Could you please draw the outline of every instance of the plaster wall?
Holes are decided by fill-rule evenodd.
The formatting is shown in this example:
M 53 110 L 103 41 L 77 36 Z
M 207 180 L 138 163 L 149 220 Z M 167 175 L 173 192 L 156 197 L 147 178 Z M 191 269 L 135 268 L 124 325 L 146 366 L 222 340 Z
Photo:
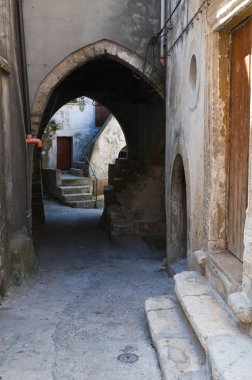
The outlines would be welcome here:
M 4 292 L 8 283 L 10 280 L 17 284 L 21 282 L 25 276 L 25 274 L 33 268 L 35 262 L 35 258 L 32 241 L 29 236 L 30 231 L 29 220 L 30 211 L 28 190 L 27 163 L 28 151 L 25 142 L 25 128 L 22 98 L 20 71 L 20 60 L 18 46 L 16 3 L 10 0 L 0 0 L 0 33 L 1 37 L 0 48 L 0 61 L 5 63 L 5 65 L 0 64 L 0 292 Z
M 71 1 L 67 0 L 24 0 L 24 16 L 30 97 L 31 105 L 40 82 L 56 65 L 73 52 L 81 48 L 104 38 L 118 43 L 144 57 L 146 48 L 149 40 L 159 29 L 160 21 L 160 0 L 150 0 L 147 2 L 143 0 L 127 0 L 123 1 L 113 0 L 95 0 L 91 1 L 87 0 L 75 0 Z
M 205 122 L 205 69 L 206 65 L 205 52 L 205 14 L 204 10 L 196 21 L 188 29 L 186 33 L 182 31 L 188 24 L 190 19 L 197 10 L 199 5 L 199 1 L 190 0 L 182 3 L 172 20 L 173 29 L 168 33 L 167 54 L 167 74 L 166 85 L 167 93 L 166 114 L 167 120 L 166 131 L 166 174 L 167 196 L 167 224 L 168 256 L 170 260 L 176 259 L 173 255 L 171 225 L 170 221 L 171 213 L 171 182 L 173 165 L 177 154 L 182 156 L 185 174 L 187 203 L 187 245 L 189 262 L 192 252 L 202 247 L 204 243 L 204 148 Z M 196 67 L 192 62 L 196 60 Z M 176 5 L 172 4 L 171 10 Z M 183 33 L 182 38 L 178 37 Z
M 120 150 L 126 146 L 126 142 L 124 134 L 119 124 L 115 118 L 112 115 L 107 121 L 99 134 L 96 139 L 92 150 L 90 153 L 90 163 L 93 170 L 88 171 L 90 175 L 93 179 L 95 174 L 96 179 L 104 179 L 108 178 L 108 164 L 115 164 L 115 159 L 118 157 Z
M 80 104 L 76 103 L 69 103 L 60 108 L 60 110 L 55 113 L 51 119 L 51 122 L 54 121 L 57 129 L 52 129 L 49 123 L 45 130 L 43 137 L 43 168 L 57 169 L 57 137 L 64 136 L 73 138 L 72 155 L 72 162 L 85 161 L 85 146 L 100 132 L 100 128 L 97 128 L 95 124 L 95 107 L 92 99 L 85 98 L 85 106 L 83 111 L 80 110 Z

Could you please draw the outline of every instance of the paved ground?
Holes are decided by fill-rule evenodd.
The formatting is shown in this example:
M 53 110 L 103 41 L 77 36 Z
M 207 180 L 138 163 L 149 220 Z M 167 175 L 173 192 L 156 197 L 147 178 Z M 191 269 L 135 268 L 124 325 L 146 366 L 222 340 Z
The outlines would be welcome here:
M 134 238 L 121 238 L 113 242 L 109 241 L 99 226 L 100 210 L 92 210 L 72 209 L 59 205 L 55 202 L 47 202 L 47 223 L 37 244 L 38 258 L 38 270 L 26 284 L 19 288 L 10 289 L 0 308 L 0 378 L 4 380 L 153 380 L 161 379 L 156 353 L 151 344 L 145 318 L 144 302 L 147 297 L 171 293 L 171 284 L 165 273 L 157 271 L 162 259 L 160 252 L 147 247 L 141 240 Z M 117 358 L 124 353 L 135 354 L 140 358 L 133 364 L 120 362 Z

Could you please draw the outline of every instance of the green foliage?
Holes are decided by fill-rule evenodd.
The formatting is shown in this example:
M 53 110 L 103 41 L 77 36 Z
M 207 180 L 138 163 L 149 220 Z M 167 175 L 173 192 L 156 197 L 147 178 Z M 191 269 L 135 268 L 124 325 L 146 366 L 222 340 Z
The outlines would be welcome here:
M 49 161 L 49 152 L 52 147 L 53 141 L 54 138 L 57 131 L 58 130 L 60 129 L 60 125 L 54 120 L 51 120 L 47 125 L 43 135 L 43 165 L 44 167 L 48 167 Z

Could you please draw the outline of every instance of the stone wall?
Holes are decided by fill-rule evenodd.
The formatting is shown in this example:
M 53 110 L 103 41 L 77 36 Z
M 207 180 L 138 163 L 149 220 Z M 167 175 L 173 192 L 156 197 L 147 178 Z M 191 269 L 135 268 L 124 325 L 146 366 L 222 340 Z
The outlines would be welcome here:
M 189 26 L 190 19 L 198 9 L 199 1 L 191 0 L 180 4 L 171 21 L 173 28 L 167 33 L 167 53 L 166 60 L 167 68 L 166 89 L 167 93 L 166 112 L 167 123 L 166 128 L 167 132 L 166 137 L 166 174 L 167 196 L 167 229 L 168 257 L 173 258 L 173 247 L 176 243 L 172 241 L 172 197 L 171 190 L 173 186 L 172 181 L 172 174 L 175 160 L 178 153 L 182 158 L 185 176 L 187 217 L 187 252 L 189 259 L 192 252 L 204 246 L 204 214 L 205 210 L 204 195 L 205 143 L 205 88 L 206 84 L 205 79 L 206 58 L 205 31 L 206 24 L 205 9 L 203 9 L 198 18 Z M 167 19 L 175 4 L 172 0 L 171 8 L 167 10 Z
M 35 262 L 35 258 L 33 246 L 30 236 L 30 191 L 28 191 L 29 182 L 28 161 L 29 148 L 27 148 L 25 141 L 26 134 L 22 98 L 21 83 L 20 52 L 18 48 L 19 44 L 17 26 L 17 15 L 16 2 L 12 1 L 0 0 L 0 33 L 1 37 L 0 44 L 0 290 L 2 294 L 10 280 L 16 284 L 18 284 L 24 279 L 25 275 L 33 269 Z
M 176 251 L 176 227 L 173 220 L 178 220 L 177 232 L 181 221 L 178 216 L 181 211 L 174 202 L 182 188 L 177 176 L 173 175 L 175 158 L 179 155 L 182 159 L 185 180 L 186 204 L 183 206 L 187 215 L 187 255 L 189 266 L 200 269 L 208 278 L 224 299 L 228 300 L 235 314 L 239 317 L 238 309 L 248 310 L 251 304 L 252 286 L 252 259 L 251 244 L 252 240 L 251 181 L 251 140 L 249 150 L 248 204 L 244 232 L 244 249 L 242 262 L 228 251 L 228 235 L 229 221 L 228 204 L 229 200 L 230 124 L 230 96 L 232 89 L 230 88 L 231 42 L 232 31 L 245 23 L 252 14 L 251 1 L 235 0 L 231 2 L 225 0 L 207 1 L 192 0 L 180 3 L 171 20 L 172 27 L 167 33 L 166 67 L 167 71 L 166 84 L 167 100 L 166 105 L 167 129 L 166 138 L 166 195 L 168 258 L 171 261 L 181 257 Z M 173 0 L 167 8 L 167 19 L 177 3 Z M 229 294 L 240 290 L 244 293 L 231 296 Z M 173 187 L 178 189 L 175 199 L 172 191 Z M 251 119 L 250 121 L 250 138 L 251 136 Z

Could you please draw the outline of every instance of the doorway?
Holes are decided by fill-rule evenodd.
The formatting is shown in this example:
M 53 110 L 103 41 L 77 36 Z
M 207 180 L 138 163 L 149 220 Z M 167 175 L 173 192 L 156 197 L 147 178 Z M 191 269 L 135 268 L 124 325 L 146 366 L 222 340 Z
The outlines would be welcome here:
M 244 230 L 248 193 L 248 172 L 249 150 L 250 112 L 251 82 L 252 39 L 252 19 L 250 18 L 234 29 L 232 33 L 231 64 L 231 82 L 230 105 L 230 147 L 229 170 L 229 203 L 228 250 L 240 260 L 243 261 L 243 255 L 244 245 L 243 241 L 244 235 Z
M 57 137 L 57 169 L 59 169 L 63 171 L 68 170 L 71 168 L 72 154 L 72 137 Z
M 172 176 L 171 189 L 171 228 L 172 254 L 171 261 L 187 258 L 187 207 L 186 184 L 185 175 L 182 157 L 179 153 L 176 157 L 173 168 Z

